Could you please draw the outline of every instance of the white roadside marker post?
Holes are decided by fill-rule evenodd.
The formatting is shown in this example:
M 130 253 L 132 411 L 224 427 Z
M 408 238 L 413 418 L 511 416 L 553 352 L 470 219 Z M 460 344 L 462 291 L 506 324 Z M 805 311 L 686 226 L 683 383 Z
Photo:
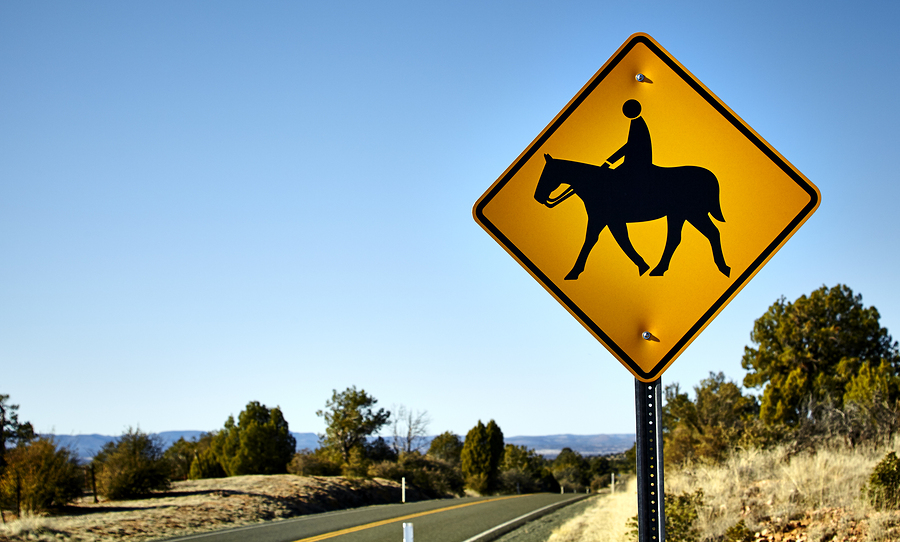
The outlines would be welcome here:
M 412 523 L 403 523 L 403 542 L 414 542 L 413 525 Z

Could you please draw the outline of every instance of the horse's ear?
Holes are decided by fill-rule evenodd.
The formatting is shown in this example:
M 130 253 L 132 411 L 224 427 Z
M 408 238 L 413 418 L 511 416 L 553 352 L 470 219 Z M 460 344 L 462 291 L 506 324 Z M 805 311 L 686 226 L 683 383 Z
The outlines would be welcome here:
M 552 156 L 548 154 L 545 154 L 544 157 L 545 157 L 545 161 L 548 162 L 552 160 Z

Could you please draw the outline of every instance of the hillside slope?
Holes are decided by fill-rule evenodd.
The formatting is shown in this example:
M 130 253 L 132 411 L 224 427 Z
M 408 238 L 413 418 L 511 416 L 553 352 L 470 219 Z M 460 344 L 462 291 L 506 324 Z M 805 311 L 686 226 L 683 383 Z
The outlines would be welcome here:
M 337 477 L 304 477 L 292 475 L 255 475 L 224 478 L 174 482 L 171 490 L 138 500 L 94 503 L 88 498 L 66 508 L 60 517 L 32 518 L 0 525 L 0 542 L 31 539 L 50 540 L 75 540 L 86 542 L 117 540 L 142 541 L 179 536 L 314 513 L 379 504 L 395 503 L 401 500 L 401 484 L 383 479 L 368 480 Z M 422 498 L 415 490 L 407 488 L 407 501 L 414 501 Z

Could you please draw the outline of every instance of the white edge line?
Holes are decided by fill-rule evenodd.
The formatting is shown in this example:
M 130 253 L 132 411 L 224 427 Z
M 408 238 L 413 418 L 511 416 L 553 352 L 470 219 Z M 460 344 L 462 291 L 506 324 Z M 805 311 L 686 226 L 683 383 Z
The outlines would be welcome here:
M 549 508 L 560 505 L 558 501 L 557 503 L 553 503 L 537 510 L 532 511 L 521 516 L 489 529 L 466 540 L 463 542 L 473 542 L 491 533 L 530 516 L 537 514 Z M 565 503 L 569 501 L 561 501 Z M 574 498 L 568 500 L 574 500 Z

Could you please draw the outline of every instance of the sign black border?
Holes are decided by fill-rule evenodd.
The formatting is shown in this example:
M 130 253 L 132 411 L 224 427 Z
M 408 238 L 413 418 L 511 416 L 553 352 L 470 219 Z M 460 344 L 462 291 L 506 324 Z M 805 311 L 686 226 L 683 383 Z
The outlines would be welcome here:
M 678 63 L 646 35 L 635 35 L 629 39 L 621 49 L 559 115 L 556 119 L 479 201 L 474 210 L 475 219 L 486 229 L 511 253 L 549 290 L 586 326 L 629 367 L 634 374 L 646 380 L 655 380 L 673 359 L 750 279 L 819 205 L 819 192 L 741 120 L 726 107 Z M 520 169 L 627 55 L 637 44 L 643 44 L 679 76 L 809 195 L 810 201 L 751 264 L 649 372 L 643 371 L 634 360 L 561 290 L 484 215 L 484 208 L 517 173 Z

